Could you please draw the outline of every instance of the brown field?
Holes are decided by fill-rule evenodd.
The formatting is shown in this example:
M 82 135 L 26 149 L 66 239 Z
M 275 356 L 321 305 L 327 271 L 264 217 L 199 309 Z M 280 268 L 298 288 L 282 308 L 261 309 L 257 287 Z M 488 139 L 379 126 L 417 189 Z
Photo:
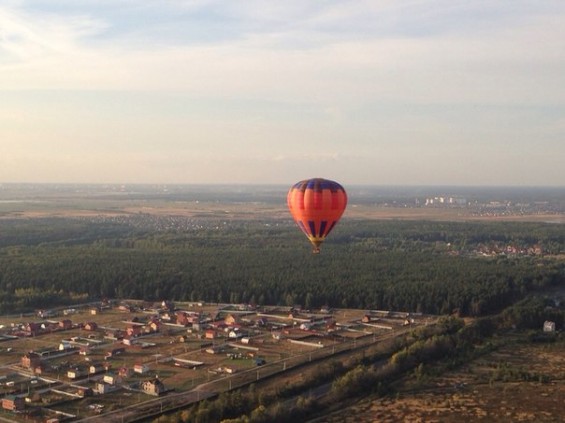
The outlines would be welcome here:
M 284 202 L 279 206 L 260 203 L 230 203 L 206 202 L 162 202 L 156 201 L 148 203 L 108 202 L 99 200 L 91 201 L 84 200 L 80 203 L 69 203 L 65 202 L 57 203 L 38 204 L 31 207 L 17 207 L 13 205 L 0 205 L 0 219 L 13 218 L 75 217 L 120 216 L 143 214 L 159 216 L 175 216 L 193 218 L 252 219 L 289 219 L 290 215 Z M 344 218 L 354 219 L 401 220 L 472 221 L 519 221 L 565 223 L 565 216 L 561 213 L 503 214 L 505 215 L 487 214 L 481 215 L 464 208 L 416 208 L 394 207 L 360 205 L 350 204 L 344 214 Z
M 512 341 L 500 349 L 468 364 L 456 371 L 449 372 L 439 376 L 425 376 L 418 381 L 415 375 L 405 378 L 397 388 L 397 394 L 381 398 L 368 398 L 332 415 L 315 421 L 328 423 L 347 422 L 363 423 L 376 422 L 382 423 L 405 422 L 436 422 L 449 423 L 454 422 L 561 422 L 565 420 L 565 347 L 564 343 L 552 344 L 524 344 Z M 513 371 L 529 373 L 531 380 L 525 381 L 510 377 L 505 381 L 495 377 L 497 366 L 505 366 Z

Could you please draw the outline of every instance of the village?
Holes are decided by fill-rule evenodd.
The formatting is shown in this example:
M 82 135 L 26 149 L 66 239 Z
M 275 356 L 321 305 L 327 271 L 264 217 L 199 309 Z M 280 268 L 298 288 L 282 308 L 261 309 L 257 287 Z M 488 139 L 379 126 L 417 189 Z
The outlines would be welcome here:
M 436 317 L 412 313 L 381 310 L 337 310 L 325 307 L 315 310 L 304 310 L 298 305 L 291 307 L 260 307 L 244 304 L 174 303 L 166 301 L 156 303 L 105 300 L 97 303 L 65 309 L 40 310 L 32 315 L 0 317 L 0 388 L 2 403 L 0 415 L 13 421 L 35 420 L 53 423 L 106 416 L 128 409 L 142 410 L 141 405 L 158 398 L 160 407 L 177 407 L 270 377 L 303 364 L 355 349 L 404 332 L 418 325 L 434 323 Z

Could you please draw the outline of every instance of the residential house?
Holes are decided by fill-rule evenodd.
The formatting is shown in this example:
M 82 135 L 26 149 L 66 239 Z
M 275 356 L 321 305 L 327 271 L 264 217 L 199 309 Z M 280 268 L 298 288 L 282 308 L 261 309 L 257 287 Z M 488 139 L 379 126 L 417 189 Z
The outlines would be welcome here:
M 210 323 L 211 326 L 217 329 L 223 329 L 227 327 L 228 326 L 223 319 L 218 321 L 214 321 Z
M 177 313 L 176 311 L 176 323 L 180 325 L 187 326 L 189 323 L 189 317 L 187 313 L 182 311 L 178 311 Z
M 57 315 L 57 312 L 54 310 L 39 310 L 37 314 L 38 316 L 39 317 L 44 318 L 53 317 Z
M 126 304 L 121 304 L 120 306 L 119 304 L 118 310 L 124 312 L 128 312 L 128 313 L 133 311 L 131 306 Z
M 92 364 L 89 368 L 89 374 L 94 374 L 101 373 L 105 371 L 105 367 L 101 364 Z
M 122 341 L 123 344 L 129 346 L 133 346 L 136 342 L 136 338 L 130 337 L 125 337 Z
M 271 331 L 272 338 L 276 340 L 279 340 L 283 338 L 283 334 L 282 333 L 277 331 L 273 331 L 272 333 Z
M 365 314 L 362 319 L 362 322 L 365 323 L 370 323 L 372 319 L 372 316 L 368 314 Z
M 64 319 L 58 323 L 60 329 L 65 330 L 71 329 L 73 326 L 72 321 L 69 319 Z
M 41 330 L 41 324 L 32 322 L 28 323 L 27 323 L 24 330 L 28 336 L 34 336 L 38 334 Z
M 63 340 L 59 345 L 59 351 L 65 351 L 67 352 L 72 351 L 77 349 L 77 347 L 73 346 L 70 342 Z
M 105 358 L 107 359 L 121 354 L 125 353 L 125 348 L 121 347 L 123 348 L 116 348 L 106 352 Z
M 225 324 L 231 326 L 235 325 L 237 324 L 237 320 L 236 317 L 230 314 L 228 314 L 224 320 Z
M 159 332 L 161 324 L 159 321 L 153 320 L 155 321 L 150 322 L 148 326 L 149 332 Z
M 122 378 L 126 378 L 131 376 L 133 371 L 132 370 L 131 368 L 125 367 L 121 367 L 118 369 L 118 373 Z
M 174 303 L 170 301 L 162 301 L 161 306 L 162 309 L 165 309 L 170 311 L 174 311 L 175 307 Z
M 86 369 L 80 367 L 76 367 L 67 371 L 67 377 L 70 379 L 78 379 L 78 378 L 86 376 L 88 373 Z
M 133 370 L 135 373 L 144 374 L 148 372 L 149 370 L 148 366 L 144 364 L 134 364 Z
M 32 352 L 28 352 L 22 357 L 21 362 L 22 367 L 30 369 L 34 369 L 40 366 L 41 359 L 39 355 L 39 354 Z
M 25 401 L 23 397 L 21 397 L 13 395 L 9 395 L 3 398 L 2 399 L 2 408 L 6 410 L 15 411 L 20 411 L 24 409 L 25 405 Z
M 241 331 L 236 328 L 236 329 L 229 331 L 228 336 L 231 339 L 238 339 L 242 337 L 243 335 L 243 333 Z
M 157 396 L 166 391 L 164 384 L 157 378 L 151 380 L 147 380 L 142 383 L 142 388 L 145 393 Z
M 114 385 L 112 385 L 102 382 L 97 382 L 93 391 L 99 394 L 105 394 L 109 393 L 119 388 Z
M 206 349 L 205 352 L 209 354 L 215 354 L 220 353 L 224 351 L 224 347 L 222 346 L 214 346 Z
M 555 322 L 551 321 L 545 321 L 543 326 L 543 330 L 544 332 L 548 332 L 550 333 L 555 332 Z
M 122 378 L 118 375 L 113 373 L 109 373 L 105 375 L 104 376 L 103 381 L 108 384 L 111 385 L 116 385 L 121 383 L 122 382 Z
M 93 394 L 93 390 L 89 387 L 79 386 L 77 391 L 77 395 L 81 396 L 79 397 L 83 397 L 92 396 Z
M 124 334 L 123 331 L 119 330 L 108 330 L 105 335 L 104 338 L 106 339 L 113 340 L 114 341 L 123 339 Z
M 126 336 L 131 337 L 136 337 L 141 335 L 142 331 L 141 326 L 135 325 L 131 325 L 126 328 Z
M 88 322 L 84 325 L 84 329 L 88 331 L 93 331 L 97 330 L 98 326 L 96 322 Z

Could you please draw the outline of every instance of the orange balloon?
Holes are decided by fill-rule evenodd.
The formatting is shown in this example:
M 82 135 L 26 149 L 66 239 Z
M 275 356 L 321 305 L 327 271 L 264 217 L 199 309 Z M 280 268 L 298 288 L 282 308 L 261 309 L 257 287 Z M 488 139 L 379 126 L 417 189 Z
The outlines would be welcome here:
M 338 183 L 333 181 L 320 178 L 315 178 L 301 181 L 292 186 L 289 191 L 287 197 L 287 203 L 291 214 L 296 223 L 308 238 L 314 247 L 313 253 L 319 253 L 321 244 L 332 230 L 342 216 L 347 204 L 347 195 L 343 187 Z

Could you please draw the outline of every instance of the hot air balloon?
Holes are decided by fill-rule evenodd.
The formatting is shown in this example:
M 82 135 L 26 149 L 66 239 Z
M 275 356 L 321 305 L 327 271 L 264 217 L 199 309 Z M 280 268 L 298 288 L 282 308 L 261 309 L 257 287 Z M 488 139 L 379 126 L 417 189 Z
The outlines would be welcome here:
M 293 185 L 290 189 L 287 196 L 287 203 L 291 214 L 296 223 L 308 238 L 313 245 L 313 253 L 319 253 L 321 244 L 332 230 L 341 217 L 346 207 L 347 201 L 347 195 L 343 187 L 338 183 L 333 181 L 320 178 L 314 178 L 301 181 Z

